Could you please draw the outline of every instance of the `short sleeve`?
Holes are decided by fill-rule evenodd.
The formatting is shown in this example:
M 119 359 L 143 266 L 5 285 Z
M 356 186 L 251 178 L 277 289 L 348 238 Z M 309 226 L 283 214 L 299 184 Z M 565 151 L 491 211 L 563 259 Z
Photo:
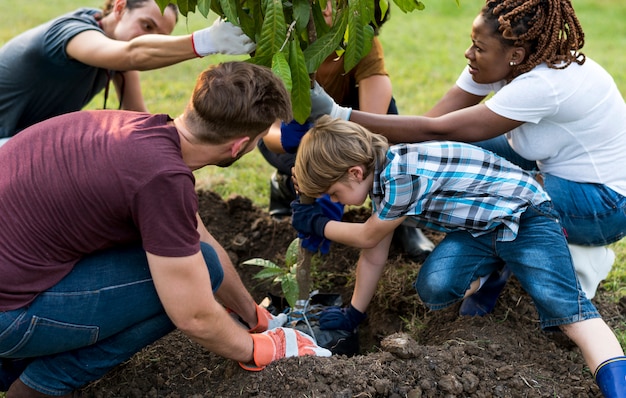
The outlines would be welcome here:
M 200 250 L 199 235 L 197 231 L 197 221 L 198 201 L 195 193 L 193 179 L 183 173 L 163 173 L 150 181 L 137 192 L 132 210 L 133 216 L 141 235 L 144 249 L 153 254 L 169 257 L 182 257 L 195 254 Z

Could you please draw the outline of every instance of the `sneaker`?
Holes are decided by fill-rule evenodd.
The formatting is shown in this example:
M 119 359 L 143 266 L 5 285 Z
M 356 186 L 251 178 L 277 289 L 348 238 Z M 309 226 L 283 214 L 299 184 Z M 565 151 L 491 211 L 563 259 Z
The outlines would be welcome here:
M 605 246 L 584 246 L 568 244 L 572 258 L 573 264 L 582 289 L 585 293 L 588 299 L 592 299 L 595 295 L 600 282 L 605 279 L 611 270 L 615 259 L 615 253 L 609 248 Z
M 502 270 L 493 272 L 478 291 L 464 299 L 459 310 L 459 314 L 463 316 L 483 316 L 493 312 L 498 298 L 512 272 L 505 266 Z

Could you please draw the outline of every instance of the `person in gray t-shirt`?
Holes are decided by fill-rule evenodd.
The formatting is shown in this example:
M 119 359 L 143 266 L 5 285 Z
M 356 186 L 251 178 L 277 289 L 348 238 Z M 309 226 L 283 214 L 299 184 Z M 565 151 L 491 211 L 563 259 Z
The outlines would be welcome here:
M 255 45 L 238 27 L 219 19 L 211 26 L 188 35 L 163 37 L 173 32 L 178 16 L 178 9 L 171 4 L 162 12 L 154 0 L 109 0 L 103 10 L 83 8 L 61 16 L 16 36 L 0 48 L 0 139 L 12 136 L 31 125 L 54 116 L 82 109 L 97 94 L 105 88 L 105 108 L 110 82 L 114 83 L 121 109 L 146 112 L 147 108 L 142 97 L 138 71 L 156 69 L 194 58 L 216 53 L 231 54 L 247 54 L 254 50 Z

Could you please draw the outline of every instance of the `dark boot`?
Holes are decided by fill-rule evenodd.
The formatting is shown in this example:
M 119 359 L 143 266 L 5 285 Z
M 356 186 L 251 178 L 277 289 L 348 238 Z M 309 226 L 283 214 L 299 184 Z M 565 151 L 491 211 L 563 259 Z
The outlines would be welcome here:
M 408 258 L 417 262 L 421 262 L 431 253 L 435 246 L 433 242 L 428 239 L 424 234 L 421 229 L 415 227 L 399 225 L 394 232 L 394 237 L 401 245 Z
M 459 312 L 460 315 L 473 316 L 483 316 L 490 313 L 494 310 L 497 300 L 512 272 L 505 266 L 502 270 L 493 272 L 485 282 L 481 288 L 473 294 L 465 298 L 462 303 Z
M 609 398 L 621 398 L 626 397 L 626 356 L 620 356 L 605 361 L 599 365 L 595 372 L 595 379 L 604 397 Z
M 6 394 L 6 398 L 49 398 L 54 397 L 61 398 L 80 397 L 80 393 L 76 391 L 60 396 L 55 396 L 42 393 L 31 388 L 26 385 L 18 378 L 10 387 Z
M 16 359 L 2 358 L 0 361 L 0 392 L 6 392 L 14 381 L 17 380 L 23 371 L 31 361 L 30 359 Z
M 283 174 L 278 171 L 275 171 L 270 178 L 270 199 L 269 212 L 270 216 L 279 218 L 284 217 L 291 216 L 291 209 L 290 204 L 295 198 L 295 191 L 290 176 Z

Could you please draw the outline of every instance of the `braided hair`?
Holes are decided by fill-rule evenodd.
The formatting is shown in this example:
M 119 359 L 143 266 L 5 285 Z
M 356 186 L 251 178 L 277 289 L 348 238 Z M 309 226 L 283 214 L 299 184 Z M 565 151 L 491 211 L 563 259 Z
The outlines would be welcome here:
M 500 32 L 502 41 L 505 45 L 524 47 L 528 55 L 524 61 L 514 67 L 513 75 L 518 76 L 545 62 L 551 69 L 563 69 L 574 62 L 581 65 L 585 62 L 585 55 L 579 51 L 584 45 L 584 33 L 576 15 L 570 0 L 487 0 L 481 12 L 486 23 L 492 27 L 494 32 Z

